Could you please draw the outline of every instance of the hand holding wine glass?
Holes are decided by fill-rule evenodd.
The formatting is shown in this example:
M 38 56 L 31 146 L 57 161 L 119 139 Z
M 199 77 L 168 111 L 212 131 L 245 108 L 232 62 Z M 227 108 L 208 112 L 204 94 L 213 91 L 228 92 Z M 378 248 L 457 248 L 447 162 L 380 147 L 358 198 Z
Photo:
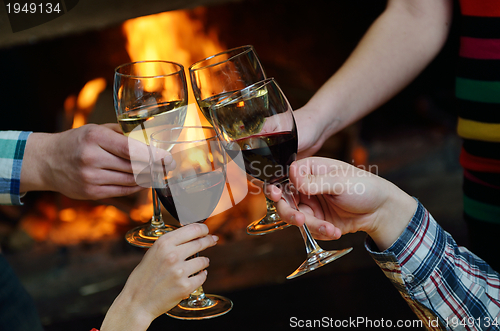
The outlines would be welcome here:
M 266 79 L 234 93 L 210 108 L 214 128 L 218 131 L 222 143 L 228 154 L 232 157 L 241 154 L 244 160 L 246 173 L 262 181 L 266 185 L 279 185 L 282 189 L 283 196 L 290 206 L 298 210 L 293 195 L 296 191 L 293 185 L 289 180 L 289 167 L 296 158 L 297 148 L 297 133 L 292 109 L 281 90 L 274 79 Z M 335 260 L 351 251 L 352 248 L 343 249 L 338 251 L 325 251 L 321 249 L 311 235 L 306 225 L 299 226 L 306 246 L 307 258 L 303 264 L 287 278 L 291 279 L 313 270 Z
M 106 314 L 100 330 L 104 331 L 115 330 L 146 330 L 152 321 L 176 305 L 192 291 L 200 286 L 206 279 L 207 271 L 199 272 L 209 266 L 209 260 L 205 256 L 192 259 L 187 259 L 198 251 L 214 246 L 218 240 L 217 236 L 210 235 L 208 227 L 203 224 L 193 224 L 162 235 L 149 250 L 148 249 L 141 261 L 130 275 L 122 291 L 117 297 Z
M 162 204 L 169 213 L 179 221 L 182 226 L 197 222 L 204 222 L 214 211 L 224 190 L 226 179 L 226 156 L 220 145 L 218 136 L 213 128 L 208 127 L 187 126 L 164 129 L 151 134 L 151 170 L 153 181 L 153 186 Z M 228 312 L 232 307 L 232 302 L 228 299 L 217 295 L 205 294 L 202 286 L 166 314 L 179 319 L 192 319 L 196 320 L 219 316 Z M 165 150 L 170 152 L 165 159 Z M 175 235 L 175 231 L 171 232 Z
M 128 136 L 131 153 L 132 166 L 137 183 L 143 186 L 150 187 L 151 180 L 142 180 L 151 176 L 148 163 L 142 162 L 149 157 L 149 137 L 154 131 L 171 126 L 182 126 L 186 117 L 187 107 L 187 84 L 183 66 L 175 62 L 163 61 L 140 61 L 121 65 L 115 69 L 114 84 L 114 101 L 117 118 L 124 134 Z M 153 210 L 153 217 L 150 223 L 130 230 L 126 235 L 127 241 L 134 246 L 143 247 L 149 247 L 163 234 L 176 228 L 165 224 L 161 214 L 161 209 L 154 190 L 152 190 Z
M 195 63 L 189 67 L 190 78 L 195 98 L 201 111 L 210 123 L 212 123 L 209 111 L 210 106 L 223 99 L 234 92 L 262 80 L 266 78 L 266 74 L 252 45 L 247 45 L 230 49 L 208 57 Z M 247 233 L 251 235 L 260 235 L 270 233 L 290 226 L 286 222 L 282 221 L 276 211 L 274 202 L 266 197 L 266 215 L 262 218 L 251 223 L 247 228 Z

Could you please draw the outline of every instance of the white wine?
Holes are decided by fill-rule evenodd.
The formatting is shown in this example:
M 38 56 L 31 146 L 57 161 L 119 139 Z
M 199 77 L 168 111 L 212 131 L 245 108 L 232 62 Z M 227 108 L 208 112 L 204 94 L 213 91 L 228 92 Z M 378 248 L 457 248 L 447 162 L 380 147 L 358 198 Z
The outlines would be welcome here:
M 236 91 L 229 91 L 231 92 L 226 92 L 212 96 L 203 100 L 198 100 L 198 105 L 202 113 L 209 122 L 213 125 L 210 113 L 210 107 L 220 101 L 231 95 L 231 94 L 235 92 Z
M 263 89 L 243 91 L 236 94 L 234 99 L 231 100 L 230 93 L 226 93 L 209 98 L 202 101 L 207 109 L 207 111 L 213 106 L 212 111 L 216 112 L 217 120 L 219 126 L 224 129 L 224 132 L 234 139 L 245 137 L 252 135 L 258 134 L 262 129 L 266 120 L 266 115 L 269 107 L 268 92 L 264 87 Z M 253 116 L 248 116 L 242 113 L 252 111 Z M 217 104 L 220 100 L 224 100 L 224 102 Z
M 127 136 L 134 130 L 140 130 L 141 125 L 143 130 L 146 121 L 157 120 L 157 125 L 175 125 L 182 126 L 184 123 L 186 111 L 180 111 L 174 112 L 174 111 L 186 106 L 186 102 L 183 100 L 177 100 L 175 101 L 167 102 L 160 104 L 139 107 L 128 111 L 117 116 L 118 121 L 124 134 Z M 162 119 L 157 117 L 162 116 Z

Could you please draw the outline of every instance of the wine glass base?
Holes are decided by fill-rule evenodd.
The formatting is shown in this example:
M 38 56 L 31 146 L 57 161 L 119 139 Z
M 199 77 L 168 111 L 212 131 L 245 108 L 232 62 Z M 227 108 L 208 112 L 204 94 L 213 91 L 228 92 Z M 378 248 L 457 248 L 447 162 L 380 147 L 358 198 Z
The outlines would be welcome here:
M 178 228 L 178 227 L 171 225 L 164 225 L 163 227 L 157 228 L 152 227 L 150 223 L 136 227 L 130 230 L 126 233 L 125 238 L 128 242 L 130 244 L 137 247 L 147 248 L 151 247 L 158 238 L 164 234 L 174 230 Z
M 280 220 L 279 217 L 275 221 L 273 218 L 269 219 L 266 216 L 262 219 L 254 222 L 249 225 L 246 230 L 247 234 L 252 235 L 262 235 L 274 232 L 279 230 L 284 229 L 290 226 L 290 224 Z
M 286 279 L 292 279 L 314 270 L 331 262 L 343 256 L 352 251 L 352 247 L 340 250 L 328 251 L 320 250 L 314 254 L 310 254 L 306 260 L 291 274 Z
M 199 307 L 190 307 L 188 304 L 188 299 L 183 300 L 176 306 L 166 313 L 169 316 L 177 319 L 186 320 L 197 320 L 208 319 L 220 316 L 225 314 L 231 310 L 233 306 L 232 301 L 222 296 L 210 294 L 206 294 L 204 298 L 209 300 L 209 304 Z

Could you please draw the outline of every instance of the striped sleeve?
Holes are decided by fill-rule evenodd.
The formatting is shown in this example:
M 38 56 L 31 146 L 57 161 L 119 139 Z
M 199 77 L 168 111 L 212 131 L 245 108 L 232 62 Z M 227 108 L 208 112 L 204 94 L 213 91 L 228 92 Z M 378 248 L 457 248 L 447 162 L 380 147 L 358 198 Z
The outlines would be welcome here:
M 500 143 L 500 31 L 500 6 L 496 0 L 460 0 L 462 14 L 461 18 L 460 47 L 458 57 L 455 87 L 458 115 L 457 133 L 461 138 Z
M 500 275 L 481 259 L 466 249 L 457 245 L 451 235 L 443 230 L 423 206 L 419 203 L 417 210 L 410 223 L 398 240 L 388 249 L 383 252 L 377 252 L 374 244 L 369 237 L 365 245 L 371 255 L 426 327 L 431 330 L 451 329 L 472 330 L 498 330 L 500 321 Z M 475 320 L 469 325 L 453 325 L 452 321 L 462 320 Z M 435 325 L 431 321 L 439 321 L 439 325 Z
M 17 131 L 0 131 L 0 204 L 7 205 L 21 205 L 22 203 L 20 199 L 20 180 L 22 163 L 25 149 L 26 142 L 31 132 Z

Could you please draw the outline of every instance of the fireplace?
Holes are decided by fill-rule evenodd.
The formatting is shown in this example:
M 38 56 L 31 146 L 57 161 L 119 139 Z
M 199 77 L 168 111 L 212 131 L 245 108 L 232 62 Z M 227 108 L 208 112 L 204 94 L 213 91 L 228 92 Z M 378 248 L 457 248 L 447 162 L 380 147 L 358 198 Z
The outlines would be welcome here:
M 175 46 L 165 46 L 172 51 L 167 60 L 184 62 L 185 66 L 221 50 L 247 44 L 254 45 L 269 76 L 277 79 L 295 110 L 303 105 L 342 63 L 370 24 L 384 8 L 385 1 L 342 0 L 323 2 L 248 0 L 235 2 L 222 0 L 160 1 L 141 2 L 132 0 L 107 2 L 82 1 L 67 15 L 46 24 L 15 34 L 2 28 L 6 38 L 0 38 L 0 58 L 3 65 L 0 92 L 5 116 L 0 129 L 56 132 L 86 123 L 116 122 L 112 101 L 113 68 L 123 63 L 143 59 L 138 46 L 126 47 L 132 40 L 126 29 L 146 15 L 153 15 L 161 20 L 170 15 L 170 25 L 159 28 L 167 35 L 177 26 L 176 34 L 198 32 L 209 44 L 182 35 Z M 55 193 L 31 192 L 25 198 L 25 205 L 21 207 L 2 206 L 0 210 L 0 242 L 3 251 L 36 301 L 43 323 L 48 326 L 103 314 L 122 287 L 128 275 L 145 252 L 127 244 L 122 237 L 127 230 L 149 219 L 152 211 L 147 191 L 127 197 L 93 201 L 75 201 Z M 448 109 L 452 98 L 453 82 L 440 77 L 449 77 L 453 67 L 447 59 L 457 46 L 451 43 L 424 74 L 397 97 L 361 123 L 350 127 L 328 140 L 318 154 L 360 164 L 377 163 L 380 174 L 401 174 L 398 170 L 449 143 L 453 146 L 457 142 L 444 139 L 454 128 Z M 209 220 L 210 229 L 221 237 L 221 243 L 206 253 L 212 261 L 205 288 L 207 292 L 230 293 L 268 286 L 282 286 L 286 277 L 305 257 L 303 242 L 297 229 L 291 228 L 263 237 L 247 236 L 245 226 L 265 213 L 264 197 L 258 194 L 249 194 L 246 199 L 232 209 Z M 354 251 L 328 268 L 307 276 L 308 280 L 334 273 L 345 279 L 350 272 L 363 272 L 374 265 L 362 248 L 363 234 L 353 234 L 334 242 L 325 242 L 320 245 L 331 249 L 354 246 Z M 78 103 L 79 98 L 90 85 L 95 99 L 84 105 Z M 417 137 L 418 143 L 403 138 L 398 145 L 388 138 L 392 134 L 401 137 Z M 401 157 L 401 152 L 408 149 L 408 141 L 415 153 Z M 402 108 L 408 109 L 409 120 L 399 115 Z M 167 223 L 175 223 L 174 219 L 164 212 Z M 433 133 L 422 138 L 422 130 Z M 141 29 L 137 26 L 131 26 L 132 33 Z M 188 50 L 183 59 L 176 58 Z M 432 144 L 421 145 L 423 139 Z

